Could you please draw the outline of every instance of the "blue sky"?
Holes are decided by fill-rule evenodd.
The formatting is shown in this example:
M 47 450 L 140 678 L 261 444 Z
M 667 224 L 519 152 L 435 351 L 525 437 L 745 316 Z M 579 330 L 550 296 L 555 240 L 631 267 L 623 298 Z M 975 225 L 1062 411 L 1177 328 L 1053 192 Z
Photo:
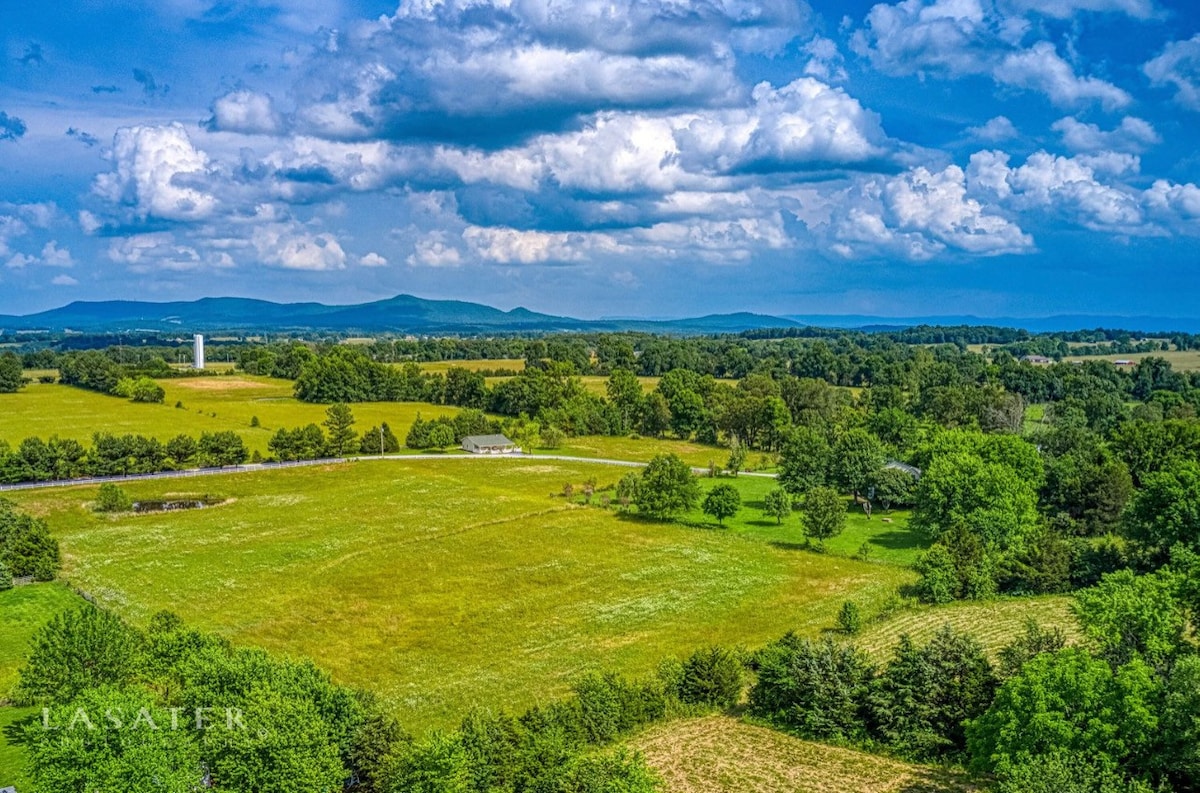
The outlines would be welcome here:
M 216 294 L 347 303 L 408 293 L 584 316 L 678 316 L 739 310 L 816 314 L 1032 316 L 1072 313 L 1200 317 L 1200 149 L 1200 12 L 1190 3 L 1155 0 L 905 0 L 889 3 L 775 0 L 406 0 L 398 5 L 367 0 L 64 0 L 53 3 L 7 3 L 0 16 L 0 313 L 27 313 L 79 299 L 177 299 Z

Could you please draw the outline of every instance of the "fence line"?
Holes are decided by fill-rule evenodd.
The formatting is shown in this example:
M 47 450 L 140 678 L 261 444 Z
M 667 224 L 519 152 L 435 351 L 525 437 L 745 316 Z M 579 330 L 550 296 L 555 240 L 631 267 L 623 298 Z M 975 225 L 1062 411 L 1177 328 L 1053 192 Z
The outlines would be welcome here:
M 222 475 L 375 460 L 495 460 L 510 459 L 533 460 L 554 460 L 581 463 L 636 468 L 646 467 L 645 462 L 600 458 L 589 458 L 565 455 L 513 453 L 501 455 L 461 454 L 439 454 L 379 455 L 280 462 L 257 463 L 217 468 L 213 467 L 137 474 L 129 474 L 62 480 L 54 480 L 8 484 L 0 484 L 0 492 L 62 487 L 85 486 L 109 483 Z M 740 472 L 741 476 L 776 478 L 777 474 L 754 472 Z M 707 473 L 710 469 L 706 467 L 692 467 L 693 473 Z

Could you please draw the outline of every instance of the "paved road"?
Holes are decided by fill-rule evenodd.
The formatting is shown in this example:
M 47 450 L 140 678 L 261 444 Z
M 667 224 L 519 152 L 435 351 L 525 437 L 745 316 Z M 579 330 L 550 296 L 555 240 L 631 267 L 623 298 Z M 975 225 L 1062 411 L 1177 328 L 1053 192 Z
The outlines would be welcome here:
M 203 468 L 130 475 L 123 475 L 0 485 L 0 492 L 59 487 L 82 486 L 110 483 L 160 479 L 176 479 L 255 472 L 301 467 L 371 461 L 456 460 L 498 461 L 503 460 L 552 460 L 633 468 L 645 468 L 646 462 L 549 454 L 518 454 L 496 455 L 458 454 L 411 454 L 337 458 L 275 463 L 263 463 L 217 468 Z M 740 476 L 775 478 L 775 474 L 768 473 L 744 472 Z M 708 473 L 708 468 L 692 468 L 694 473 Z

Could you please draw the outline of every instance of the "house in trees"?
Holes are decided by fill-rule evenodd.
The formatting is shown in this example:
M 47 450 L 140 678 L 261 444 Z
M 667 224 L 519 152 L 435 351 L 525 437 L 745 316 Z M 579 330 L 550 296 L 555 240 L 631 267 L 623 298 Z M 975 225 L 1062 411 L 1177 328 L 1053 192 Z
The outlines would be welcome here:
M 463 450 L 476 454 L 508 454 L 515 453 L 520 451 L 514 442 L 503 435 L 476 435 L 464 437 L 461 446 Z

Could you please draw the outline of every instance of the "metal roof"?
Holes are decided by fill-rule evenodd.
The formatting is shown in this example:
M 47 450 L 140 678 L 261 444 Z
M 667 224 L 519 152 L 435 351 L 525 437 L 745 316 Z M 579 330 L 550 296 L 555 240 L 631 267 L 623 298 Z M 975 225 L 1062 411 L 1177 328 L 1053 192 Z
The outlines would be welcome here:
M 515 445 L 513 441 L 502 435 L 485 435 L 467 436 L 463 438 L 463 443 L 470 443 L 477 446 L 496 446 Z

